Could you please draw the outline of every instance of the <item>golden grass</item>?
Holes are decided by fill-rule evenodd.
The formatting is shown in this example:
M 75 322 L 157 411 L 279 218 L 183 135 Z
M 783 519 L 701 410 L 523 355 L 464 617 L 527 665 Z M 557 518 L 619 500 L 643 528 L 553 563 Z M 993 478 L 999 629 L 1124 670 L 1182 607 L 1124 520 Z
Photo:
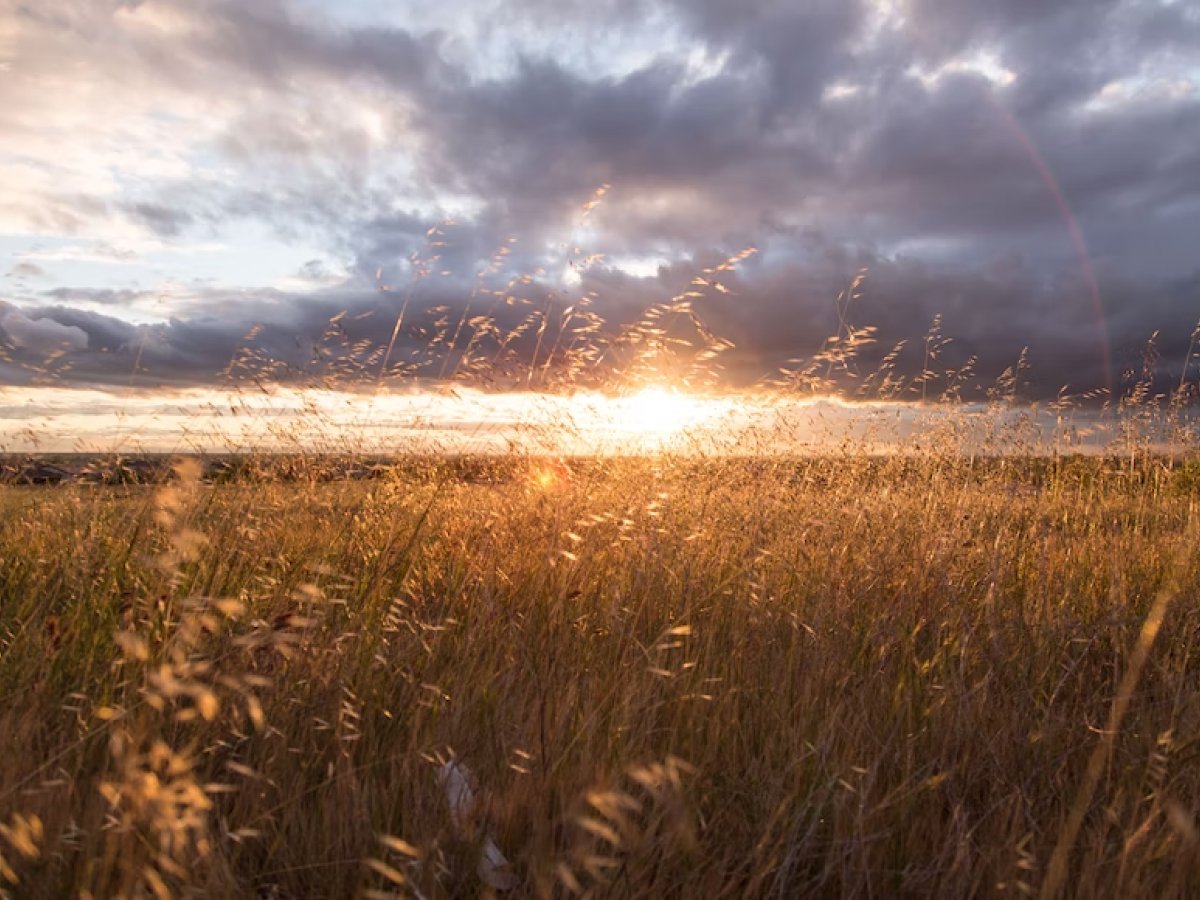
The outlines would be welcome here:
M 1194 812 L 1200 805 L 1196 500 L 1193 470 L 1154 459 L 981 459 L 929 456 L 795 460 L 621 459 L 575 463 L 568 479 L 542 484 L 535 461 L 509 460 L 487 484 L 452 466 L 401 466 L 377 481 L 203 484 L 188 467 L 170 486 L 0 488 L 0 824 L 1 875 L 15 896 L 473 896 L 490 891 L 479 875 L 478 850 L 489 833 L 511 864 L 516 896 L 953 896 L 1049 893 L 1077 896 L 1185 896 L 1200 875 Z M 452 817 L 437 772 L 453 756 L 474 772 L 480 797 L 465 824 Z M 1155 603 L 1164 614 L 1153 640 L 1138 640 Z
M 1200 878 L 1200 695 L 1196 463 L 1153 455 L 1194 441 L 1194 334 L 1176 390 L 1159 395 L 1154 353 L 1127 396 L 1084 395 L 1120 419 L 1114 457 L 1067 458 L 1040 439 L 1034 407 L 1021 406 L 1025 354 L 987 389 L 973 390 L 975 360 L 939 369 L 947 341 L 936 318 L 923 343 L 920 375 L 904 375 L 899 344 L 863 378 L 857 364 L 876 332 L 850 321 L 862 275 L 837 300 L 838 331 L 811 358 L 793 362 L 761 383 L 781 399 L 827 395 L 955 409 L 963 395 L 985 396 L 996 423 L 977 441 L 954 414 L 877 458 L 848 433 L 825 458 L 779 459 L 747 444 L 748 458 L 661 455 L 572 461 L 507 458 L 326 459 L 356 442 L 309 404 L 290 456 L 230 459 L 212 484 L 186 459 L 171 482 L 151 485 L 119 461 L 88 484 L 0 488 L 0 888 L 21 897 L 471 897 L 502 889 L 515 897 L 1186 896 Z M 235 389 L 262 390 L 276 382 L 323 390 L 410 385 L 415 377 L 541 391 L 721 383 L 721 359 L 733 344 L 708 330 L 694 310 L 754 249 L 698 273 L 686 291 L 610 328 L 582 298 L 564 307 L 556 294 L 531 299 L 532 275 L 485 287 L 504 268 L 502 247 L 459 312 L 411 303 L 445 243 L 436 227 L 401 293 L 379 284 L 396 315 L 388 343 L 353 342 L 339 312 L 306 367 L 269 358 L 250 335 L 223 374 Z M 54 382 L 60 353 L 30 374 Z M 1071 397 L 1047 407 L 1070 421 Z

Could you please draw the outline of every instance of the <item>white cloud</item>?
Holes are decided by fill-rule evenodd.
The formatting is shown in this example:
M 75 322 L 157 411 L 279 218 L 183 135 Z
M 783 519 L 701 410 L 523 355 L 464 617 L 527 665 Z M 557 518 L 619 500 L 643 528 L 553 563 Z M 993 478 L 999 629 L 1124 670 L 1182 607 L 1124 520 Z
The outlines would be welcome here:
M 926 88 L 935 88 L 947 75 L 968 73 L 984 77 L 993 87 L 1006 88 L 1017 80 L 1018 74 L 1001 63 L 997 55 L 990 51 L 977 51 L 956 57 L 933 69 L 928 69 L 916 66 L 910 68 L 908 73 L 919 79 Z

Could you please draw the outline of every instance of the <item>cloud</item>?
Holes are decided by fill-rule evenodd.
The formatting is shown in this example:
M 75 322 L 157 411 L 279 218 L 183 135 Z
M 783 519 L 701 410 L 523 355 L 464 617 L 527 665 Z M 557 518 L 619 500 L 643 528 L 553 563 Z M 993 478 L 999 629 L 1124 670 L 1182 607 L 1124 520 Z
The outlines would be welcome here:
M 86 334 L 68 378 L 104 381 L 132 373 L 164 383 L 203 383 L 222 376 L 250 331 L 276 378 L 370 376 L 370 350 L 341 366 L 323 353 L 333 315 L 342 348 L 388 344 L 401 300 L 414 285 L 410 323 L 398 333 L 398 360 L 421 357 L 424 325 L 486 311 L 514 283 L 523 302 L 494 309 L 507 330 L 535 310 L 560 311 L 585 295 L 612 334 L 650 305 L 684 292 L 699 271 L 751 244 L 762 251 L 729 279 L 732 292 L 697 298 L 698 311 L 738 345 L 724 356 L 730 381 L 747 382 L 814 351 L 836 326 L 832 301 L 863 266 L 870 272 L 855 317 L 880 329 L 864 368 L 897 340 L 919 343 L 936 313 L 956 340 L 946 366 L 977 356 L 987 378 L 1007 367 L 1027 344 L 1035 365 L 1031 393 L 1100 385 L 1120 374 L 1103 370 L 1105 333 L 1117 371 L 1160 328 L 1165 361 L 1183 354 L 1195 312 L 1195 235 L 1200 229 L 1200 89 L 1188 52 L 1200 39 L 1200 17 L 1186 5 L 1124 0 L 1043 4 L 915 0 L 911 3 L 639 0 L 554 4 L 538 0 L 467 4 L 436 13 L 414 3 L 371 25 L 283 0 L 260 3 L 113 0 L 19 7 L 6 13 L 19 78 L 0 78 L 0 175 L 13 188 L 0 202 L 0 230 L 68 237 L 62 261 L 142 261 L 120 248 L 189 246 L 253 227 L 280 245 L 321 248 L 321 263 L 281 272 L 275 284 L 172 292 L 159 324 L 129 324 L 155 286 L 132 276 L 119 286 L 64 281 L 19 315 Z M 575 283 L 560 276 L 595 253 Z M 589 212 L 584 207 L 600 185 L 612 186 Z
M 0 319 L 0 327 L 11 343 L 16 347 L 31 353 L 42 354 L 61 349 L 84 350 L 88 345 L 88 335 L 82 328 L 62 324 L 49 317 L 31 318 L 16 309 L 8 308 Z
M 20 261 L 15 264 L 9 272 L 7 277 L 26 278 L 41 278 L 46 275 L 45 270 L 33 263 L 26 261 Z
M 713 252 L 660 267 L 654 275 L 633 275 L 601 262 L 582 268 L 580 282 L 569 290 L 538 277 L 507 285 L 498 273 L 482 278 L 468 307 L 461 300 L 473 290 L 459 280 L 431 276 L 384 290 L 358 281 L 305 292 L 200 289 L 180 315 L 160 323 L 131 325 L 116 314 L 130 298 L 59 290 L 42 295 L 59 303 L 18 310 L 8 306 L 0 323 L 15 347 L 11 358 L 33 372 L 49 349 L 67 346 L 70 369 L 60 377 L 71 383 L 176 387 L 258 380 L 353 389 L 421 383 L 466 373 L 461 354 L 468 345 L 482 365 L 474 382 L 493 387 L 525 387 L 531 373 L 561 385 L 568 364 L 566 347 L 579 352 L 570 376 L 578 386 L 593 386 L 609 373 L 634 370 L 647 340 L 629 341 L 631 323 L 646 320 L 646 312 L 696 288 L 696 277 L 722 260 Z M 1028 348 L 1030 367 L 1021 391 L 1026 399 L 1055 397 L 1063 387 L 1077 394 L 1109 382 L 1119 390 L 1124 370 L 1139 371 L 1146 342 L 1156 330 L 1164 383 L 1177 382 L 1196 317 L 1200 275 L 1149 282 L 1100 274 L 1108 315 L 1098 319 L 1080 273 L 1048 278 L 1016 257 L 969 270 L 845 248 L 812 235 L 801 257 L 768 249 L 718 276 L 726 291 L 702 286 L 691 302 L 707 330 L 733 345 L 696 371 L 687 359 L 704 341 L 685 314 L 648 320 L 694 348 L 667 347 L 677 372 L 741 387 L 773 380 L 782 368 L 803 369 L 840 327 L 834 300 L 865 269 L 859 295 L 842 314 L 855 327 L 875 326 L 875 344 L 863 347 L 848 369 L 830 372 L 851 393 L 859 387 L 898 342 L 906 342 L 893 371 L 914 393 L 924 359 L 924 340 L 936 317 L 949 343 L 932 363 L 940 374 L 929 390 L 935 393 L 947 384 L 945 374 L 975 360 L 965 396 L 977 397 Z M 1111 343 L 1112 370 L 1104 372 L 1106 336 Z

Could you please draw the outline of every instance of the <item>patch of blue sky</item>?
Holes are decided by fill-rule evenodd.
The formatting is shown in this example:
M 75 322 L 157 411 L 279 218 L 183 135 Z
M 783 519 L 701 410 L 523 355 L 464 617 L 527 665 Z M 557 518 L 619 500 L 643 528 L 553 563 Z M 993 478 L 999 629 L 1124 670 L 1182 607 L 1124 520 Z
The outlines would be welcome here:
M 280 239 L 257 223 L 243 222 L 226 226 L 219 241 L 154 241 L 111 243 L 98 239 L 60 236 L 0 234 L 0 294 L 28 303 L 46 299 L 44 294 L 57 288 L 143 292 L 158 298 L 145 304 L 122 305 L 121 317 L 134 322 L 161 321 L 176 313 L 171 297 L 203 289 L 271 289 L 291 291 L 313 290 L 337 281 L 345 271 L 345 265 L 316 243 Z M 312 272 L 322 272 L 321 278 L 312 277 Z M 87 306 L 86 301 L 72 301 Z

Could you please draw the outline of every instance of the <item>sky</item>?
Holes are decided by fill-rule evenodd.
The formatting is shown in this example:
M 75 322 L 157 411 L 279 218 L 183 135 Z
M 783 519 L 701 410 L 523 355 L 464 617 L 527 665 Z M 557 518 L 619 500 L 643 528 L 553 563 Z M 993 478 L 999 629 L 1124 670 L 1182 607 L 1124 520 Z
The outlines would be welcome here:
M 43 387 L 156 394 L 274 381 L 358 392 L 407 389 L 470 375 L 491 391 L 596 381 L 639 359 L 645 370 L 701 387 L 744 388 L 800 370 L 829 373 L 852 393 L 900 341 L 892 366 L 905 399 L 916 399 L 922 366 L 939 369 L 939 390 L 961 380 L 975 399 L 1025 352 L 1018 390 L 1030 400 L 1130 385 L 1154 334 L 1161 383 L 1179 382 L 1200 310 L 1200 6 L 1163 0 L 810 0 L 524 0 L 432 3 L 295 0 L 0 0 L 0 380 L 8 410 L 37 403 Z M 830 335 L 866 328 L 854 361 L 812 365 Z M 618 334 L 627 342 L 571 361 L 566 348 L 612 344 Z M 468 346 L 491 363 L 473 369 L 460 354 Z

